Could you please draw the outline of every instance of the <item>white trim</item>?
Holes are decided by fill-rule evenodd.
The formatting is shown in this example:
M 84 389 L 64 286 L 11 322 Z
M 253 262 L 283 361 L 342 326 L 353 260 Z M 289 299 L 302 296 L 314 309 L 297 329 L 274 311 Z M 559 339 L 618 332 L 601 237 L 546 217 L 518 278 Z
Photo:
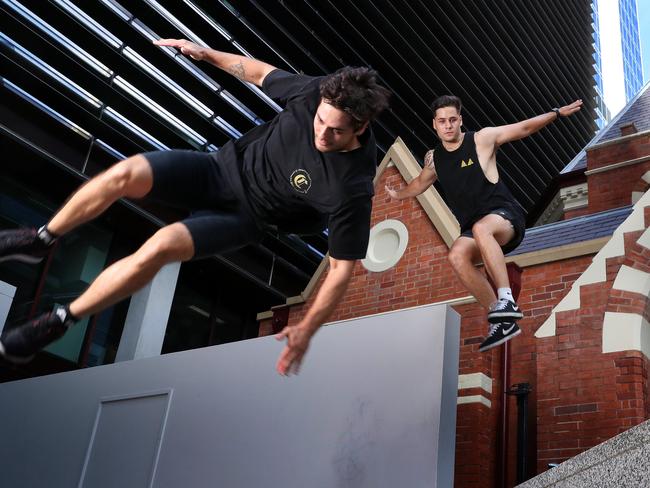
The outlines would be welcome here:
M 584 175 L 588 176 L 613 170 L 628 166 L 639 164 L 650 161 L 650 156 L 643 156 L 641 157 L 616 163 L 604 166 L 591 170 L 585 171 Z
M 406 250 L 409 239 L 409 235 L 407 227 L 400 221 L 395 219 L 387 219 L 373 226 L 370 232 L 366 258 L 361 261 L 363 267 L 371 272 L 383 272 L 395 266 L 399 261 Z
M 633 205 L 637 203 L 641 198 L 643 196 L 644 192 L 638 191 L 633 191 L 631 195 L 631 204 Z
M 645 130 L 640 132 L 636 132 L 615 138 L 606 140 L 605 142 L 597 143 L 585 149 L 589 151 L 587 152 L 598 149 L 630 140 L 639 137 L 650 135 L 650 130 Z M 620 128 L 625 127 L 623 123 Z
M 606 312 L 603 323 L 603 338 L 602 349 L 603 353 L 634 350 L 642 352 L 647 358 L 650 358 L 650 324 L 640 315 L 632 313 Z
M 644 207 L 650 204 L 650 190 L 646 192 L 634 206 L 632 212 L 628 217 L 614 232 L 611 238 L 594 257 L 590 265 L 573 284 L 571 289 L 567 294 L 553 309 L 547 319 L 534 334 L 537 338 L 554 336 L 556 332 L 555 313 L 563 311 L 580 309 L 580 287 L 584 285 L 606 281 L 606 260 L 610 257 L 620 256 L 625 254 L 624 239 L 624 233 L 646 229 L 644 218 Z
M 614 282 L 613 288 L 617 290 L 627 291 L 637 293 L 647 297 L 650 296 L 650 274 L 640 270 L 630 267 L 626 265 L 622 265 L 618 272 Z
M 646 248 L 646 249 L 650 249 L 650 227 L 648 227 L 640 237 L 637 241 L 638 244 Z
M 480 403 L 491 409 L 491 401 L 485 397 L 481 395 L 471 395 L 469 396 L 459 396 L 457 399 L 457 405 L 465 404 Z
M 483 373 L 473 373 L 469 374 L 463 374 L 459 375 L 458 380 L 458 388 L 459 390 L 471 388 L 480 388 L 488 393 L 492 394 L 492 388 L 493 380 L 489 377 Z

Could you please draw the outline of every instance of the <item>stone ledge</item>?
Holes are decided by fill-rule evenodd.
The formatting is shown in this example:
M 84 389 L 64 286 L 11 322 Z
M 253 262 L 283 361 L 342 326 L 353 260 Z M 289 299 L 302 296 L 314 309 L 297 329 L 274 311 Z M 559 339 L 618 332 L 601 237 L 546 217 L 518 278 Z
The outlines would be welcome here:
M 650 465 L 647 461 L 650 455 L 650 421 L 646 421 L 587 451 L 578 455 L 522 484 L 517 488 L 576 487 L 602 488 L 647 486 L 647 482 L 650 478 Z

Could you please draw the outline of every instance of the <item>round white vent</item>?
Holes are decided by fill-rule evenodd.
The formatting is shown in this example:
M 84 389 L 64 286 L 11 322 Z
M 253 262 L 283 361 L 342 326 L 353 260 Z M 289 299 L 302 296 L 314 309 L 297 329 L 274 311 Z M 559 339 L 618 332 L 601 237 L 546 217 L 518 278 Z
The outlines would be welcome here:
M 368 270 L 374 272 L 379 272 L 384 271 L 394 266 L 399 260 L 405 252 L 408 242 L 408 231 L 405 225 L 401 221 L 390 219 L 381 222 L 374 226 L 370 231 L 369 243 L 366 258 L 362 260 L 363 266 Z

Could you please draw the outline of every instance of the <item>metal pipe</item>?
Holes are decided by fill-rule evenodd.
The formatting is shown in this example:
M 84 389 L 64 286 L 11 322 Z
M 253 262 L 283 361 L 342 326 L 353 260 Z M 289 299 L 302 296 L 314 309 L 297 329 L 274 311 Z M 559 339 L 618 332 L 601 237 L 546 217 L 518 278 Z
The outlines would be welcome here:
M 509 421 L 508 385 L 510 381 L 510 346 L 509 341 L 503 345 L 501 357 L 501 376 L 502 380 L 501 385 L 501 410 L 499 420 L 501 429 L 500 448 L 501 446 L 500 459 L 500 475 L 497 479 L 497 487 L 502 488 L 506 488 L 508 479 L 508 465 L 507 461 L 508 457 Z
M 518 426 L 517 431 L 517 473 L 516 480 L 517 484 L 524 482 L 527 478 L 528 465 L 528 454 L 527 450 L 528 436 L 528 396 L 532 389 L 529 383 L 521 383 L 513 385 L 507 393 L 517 397 L 517 422 Z

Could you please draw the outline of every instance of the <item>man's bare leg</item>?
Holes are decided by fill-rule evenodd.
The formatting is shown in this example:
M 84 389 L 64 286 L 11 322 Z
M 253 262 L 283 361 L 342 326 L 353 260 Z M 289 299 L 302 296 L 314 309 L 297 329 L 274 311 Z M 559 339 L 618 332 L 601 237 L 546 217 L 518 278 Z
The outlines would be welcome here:
M 98 276 L 86 291 L 68 306 L 56 306 L 51 310 L 26 323 L 5 331 L 0 338 L 0 355 L 13 362 L 19 363 L 29 361 L 36 352 L 61 337 L 79 318 L 95 313 L 135 292 L 151 280 L 164 265 L 170 262 L 190 260 L 194 253 L 193 241 L 187 228 L 181 222 L 164 227 L 152 236 L 137 252 L 113 264 Z
M 474 224 L 472 228 L 472 234 L 480 252 L 481 258 L 490 277 L 497 288 L 508 288 L 510 287 L 504 255 L 501 246 L 507 244 L 514 236 L 514 230 L 510 222 L 499 215 L 491 214 L 484 217 Z
M 178 223 L 160 229 L 135 253 L 115 263 L 101 273 L 85 292 L 71 304 L 65 306 L 57 305 L 51 310 L 26 323 L 5 331 L 0 338 L 0 355 L 13 362 L 26 362 L 39 350 L 61 337 L 77 319 L 99 311 L 130 295 L 148 283 L 166 263 L 191 259 L 194 253 L 193 241 L 185 225 Z M 148 161 L 142 156 L 134 156 L 117 164 L 88 182 L 77 191 L 54 217 L 46 229 L 53 235 L 61 235 L 79 225 L 99 215 L 115 201 L 122 197 L 142 197 L 152 189 L 153 175 Z M 8 233 L 21 233 L 34 240 L 33 231 L 8 231 Z M 43 246 L 50 245 L 41 243 L 37 250 L 41 252 Z M 36 241 L 42 241 L 39 231 Z M 11 242 L 11 234 L 4 241 Z M 20 239 L 13 239 L 20 244 Z
M 471 227 L 474 238 L 460 237 L 450 251 L 450 260 L 456 272 L 463 283 L 484 307 L 488 309 L 488 320 L 491 324 L 486 339 L 479 345 L 479 351 L 484 352 L 506 342 L 522 332 L 515 321 L 523 315 L 511 295 L 505 260 L 501 246 L 510 241 L 514 236 L 514 231 L 510 222 L 498 215 L 487 215 Z M 475 268 L 473 264 L 482 260 L 489 275 L 498 289 L 501 300 L 498 300 L 486 277 Z
M 76 227 L 98 216 L 117 200 L 122 197 L 137 198 L 143 197 L 151 190 L 153 183 L 153 176 L 151 168 L 145 157 L 141 155 L 135 155 L 117 163 L 102 173 L 94 177 L 78 189 L 54 216 L 47 225 L 47 230 L 54 235 L 61 236 Z
M 477 269 L 476 264 L 481 261 L 481 256 L 479 247 L 474 239 L 468 237 L 460 236 L 454 243 L 449 252 L 448 259 L 453 269 L 463 285 L 477 300 L 481 305 L 487 309 L 496 301 L 496 296 L 485 275 Z
M 40 229 L 16 229 L 0 230 L 0 262 L 14 260 L 30 263 L 38 263 L 50 253 L 55 239 L 71 230 L 75 227 L 98 216 L 120 197 L 136 198 L 145 196 L 151 189 L 153 184 L 153 175 L 150 165 L 144 156 L 136 155 L 120 162 L 93 178 L 76 191 L 54 216 L 48 224 Z
M 194 256 L 194 247 L 192 238 L 186 226 L 181 223 L 174 223 L 159 230 L 150 238 L 133 254 L 114 263 L 103 271 L 91 284 L 88 289 L 69 305 L 69 309 L 73 316 L 80 318 L 98 312 L 119 301 L 129 296 L 150 282 L 161 268 L 168 263 L 189 260 Z

